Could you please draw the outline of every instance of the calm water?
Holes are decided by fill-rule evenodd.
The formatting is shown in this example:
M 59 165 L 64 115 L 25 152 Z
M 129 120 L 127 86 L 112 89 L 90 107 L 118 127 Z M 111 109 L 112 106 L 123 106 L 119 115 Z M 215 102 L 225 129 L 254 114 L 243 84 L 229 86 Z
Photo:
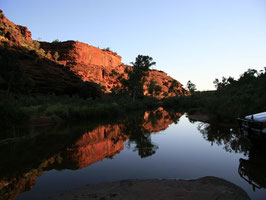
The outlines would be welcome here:
M 126 179 L 172 178 L 179 179 L 191 179 L 206 176 L 216 176 L 232 182 L 244 189 L 252 199 L 266 199 L 266 182 L 265 153 L 260 153 L 262 149 L 256 149 L 247 139 L 240 136 L 237 130 L 231 128 L 219 127 L 189 120 L 186 116 L 179 113 L 170 113 L 160 109 L 152 112 L 140 113 L 115 123 L 73 125 L 67 125 L 60 127 L 32 130 L 24 139 L 16 140 L 8 144 L 1 144 L 0 149 L 0 199 L 16 199 L 25 200 L 48 199 L 48 197 L 61 192 L 88 184 Z

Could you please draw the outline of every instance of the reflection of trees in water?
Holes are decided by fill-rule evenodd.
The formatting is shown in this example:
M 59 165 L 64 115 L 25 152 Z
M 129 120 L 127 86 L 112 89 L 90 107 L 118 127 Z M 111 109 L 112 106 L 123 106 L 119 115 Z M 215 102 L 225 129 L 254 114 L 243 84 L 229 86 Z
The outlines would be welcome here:
M 155 144 L 151 142 L 151 140 L 150 135 L 144 135 L 141 133 L 133 134 L 135 133 L 131 134 L 129 139 L 127 143 L 127 147 L 130 148 L 132 144 L 136 146 L 133 149 L 133 151 L 137 151 L 139 156 L 142 158 L 144 158 L 152 155 L 156 153 L 156 151 L 159 147 Z
M 122 132 L 127 135 L 129 136 L 128 142 L 127 143 L 127 147 L 129 148 L 133 145 L 135 145 L 133 151 L 138 151 L 139 156 L 142 158 L 150 156 L 154 154 L 158 148 L 159 147 L 151 142 L 150 133 L 147 133 L 147 132 L 143 126 L 144 120 L 143 116 L 139 116 L 137 117 L 131 117 L 125 120 L 123 124 Z M 156 119 L 154 115 L 153 114 L 149 116 L 149 120 L 151 120 L 152 124 L 156 126 Z
M 186 118 L 188 119 L 190 123 L 194 124 L 194 123 L 198 121 L 196 120 L 195 120 L 189 117 Z
M 250 184 L 251 184 L 254 190 L 262 188 L 266 188 L 266 145 L 265 147 L 266 142 L 265 139 L 259 138 L 251 140 L 249 137 L 242 135 L 238 128 L 231 128 L 219 126 L 203 123 L 198 123 L 198 129 L 202 134 L 204 138 L 212 144 L 214 143 L 218 145 L 224 145 L 224 149 L 228 152 L 242 153 L 250 158 L 246 159 L 240 158 L 238 172 L 241 178 L 242 178 Z
M 208 141 L 213 145 L 213 143 L 214 143 L 220 146 L 220 145 L 224 145 L 224 148 L 227 152 L 244 153 L 244 155 L 247 155 L 249 150 L 250 142 L 246 137 L 243 137 L 237 128 L 224 127 L 205 123 L 199 123 L 197 128 L 202 134 L 204 139 Z
M 170 123 L 177 122 L 182 114 L 174 113 L 170 114 L 161 108 L 153 111 L 147 111 L 129 116 L 125 119 L 114 124 L 106 124 L 104 125 L 83 123 L 85 124 L 70 124 L 58 127 L 54 127 L 50 130 L 46 129 L 41 129 L 40 133 L 32 137 L 17 140 L 10 144 L 0 145 L 0 199 L 5 196 L 5 199 L 14 199 L 24 191 L 31 190 L 35 182 L 36 176 L 41 176 L 43 172 L 55 169 L 59 170 L 66 169 L 76 169 L 87 166 L 105 158 L 111 158 L 118 153 L 124 148 L 124 141 L 129 138 L 127 145 L 134 146 L 134 151 L 138 151 L 138 153 L 142 158 L 150 156 L 154 154 L 159 147 L 151 141 L 151 133 L 163 130 L 167 128 Z
M 168 124 L 177 123 L 182 115 L 181 113 L 166 111 L 162 108 L 157 109 L 152 111 L 145 112 L 143 118 L 143 115 L 136 116 L 130 117 L 123 121 L 123 125 L 122 132 L 129 137 L 127 144 L 127 148 L 133 148 L 133 151 L 137 151 L 140 157 L 143 158 L 150 156 L 156 153 L 156 151 L 159 147 L 151 141 L 151 133 L 159 131 L 166 129 L 170 125 Z
M 150 121 L 152 125 L 153 126 L 157 125 L 158 121 L 158 120 L 162 119 L 163 116 L 161 111 L 157 109 L 158 110 L 156 110 L 153 112 L 149 112 L 148 122 L 149 121 Z
M 181 116 L 184 114 L 182 113 L 178 113 L 174 111 L 168 110 L 167 111 L 167 112 L 171 120 L 176 124 L 178 124 L 179 121 Z

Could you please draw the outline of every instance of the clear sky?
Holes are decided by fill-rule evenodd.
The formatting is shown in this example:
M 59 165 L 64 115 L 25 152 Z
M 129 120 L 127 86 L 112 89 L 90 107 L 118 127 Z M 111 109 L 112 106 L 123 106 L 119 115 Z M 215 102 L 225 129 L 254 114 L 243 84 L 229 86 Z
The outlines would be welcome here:
M 62 40 L 77 40 L 101 48 L 109 47 L 123 57 L 122 61 L 127 64 L 134 60 L 137 55 L 141 54 L 151 56 L 157 62 L 156 69 L 162 70 L 185 85 L 189 79 L 201 90 L 213 89 L 213 79 L 218 78 L 232 76 L 236 78 L 249 68 L 262 69 L 266 64 L 266 0 L 111 0 L 10 0 L 0 0 L 0 8 L 9 19 L 15 23 L 27 26 L 32 33 L 33 39 L 41 38 L 41 40 L 50 41 L 57 39 Z

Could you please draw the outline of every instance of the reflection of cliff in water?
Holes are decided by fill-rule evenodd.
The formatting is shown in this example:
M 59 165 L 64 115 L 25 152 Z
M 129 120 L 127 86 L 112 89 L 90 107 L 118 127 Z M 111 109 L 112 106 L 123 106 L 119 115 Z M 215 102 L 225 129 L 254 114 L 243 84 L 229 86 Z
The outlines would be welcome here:
M 130 116 L 114 125 L 101 125 L 94 129 L 82 126 L 72 126 L 56 129 L 39 134 L 34 138 L 24 140 L 0 146 L 0 200 L 5 199 L 13 199 L 23 192 L 30 190 L 35 183 L 36 177 L 41 176 L 44 171 L 55 169 L 59 170 L 64 169 L 79 169 L 88 166 L 105 158 L 109 158 L 120 152 L 124 147 L 124 142 L 129 139 L 131 145 L 136 144 L 137 148 L 135 149 L 141 157 L 146 157 L 155 153 L 155 149 L 150 138 L 150 133 L 166 129 L 172 123 L 177 122 L 181 114 L 170 114 L 161 108 L 156 110 L 143 113 L 136 115 Z
M 137 151 L 139 156 L 143 158 L 150 156 L 156 153 L 156 151 L 159 147 L 151 141 L 150 133 L 158 132 L 166 129 L 169 125 L 173 123 L 177 123 L 179 119 L 182 115 L 181 113 L 176 113 L 168 112 L 162 109 L 161 107 L 156 110 L 144 113 L 144 117 L 129 117 L 124 121 L 122 129 L 124 134 L 128 135 L 129 138 L 127 143 L 127 147 L 133 149 L 133 151 Z
M 65 150 L 64 155 L 63 163 L 60 167 L 71 169 L 78 169 L 86 167 L 105 158 L 113 157 L 113 156 L 121 151 L 124 147 L 124 142 L 127 138 L 121 131 L 120 125 L 106 125 L 104 126 L 100 126 L 89 132 L 84 134 L 70 147 Z
M 223 145 L 225 150 L 228 152 L 244 153 L 244 155 L 248 155 L 249 158 L 247 159 L 240 158 L 238 172 L 241 178 L 248 182 L 253 188 L 253 190 L 257 189 L 266 188 L 266 145 L 265 147 L 266 141 L 260 141 L 262 140 L 257 141 L 253 139 L 251 140 L 246 136 L 241 133 L 238 128 L 231 128 L 202 123 L 198 124 L 198 128 L 203 135 L 204 139 L 212 143 L 215 143 L 219 145 Z

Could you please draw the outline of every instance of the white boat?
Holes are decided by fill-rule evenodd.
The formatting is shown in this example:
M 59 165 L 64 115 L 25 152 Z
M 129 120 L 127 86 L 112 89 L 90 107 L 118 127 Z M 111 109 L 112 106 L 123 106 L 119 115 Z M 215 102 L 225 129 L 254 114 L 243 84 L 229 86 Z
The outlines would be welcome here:
M 254 114 L 246 116 L 245 117 L 244 119 L 237 119 L 239 120 L 240 128 L 244 131 L 253 132 L 260 134 L 266 134 L 266 112 L 262 112 L 260 113 Z

